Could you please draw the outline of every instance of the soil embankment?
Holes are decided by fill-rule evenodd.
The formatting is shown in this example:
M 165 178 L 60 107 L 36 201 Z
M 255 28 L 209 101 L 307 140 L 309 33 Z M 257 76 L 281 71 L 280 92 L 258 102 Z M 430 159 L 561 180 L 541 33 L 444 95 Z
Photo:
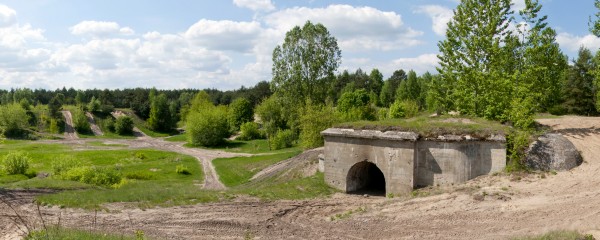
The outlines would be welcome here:
M 64 135 L 66 140 L 72 140 L 77 139 L 79 138 L 73 126 L 75 126 L 73 124 L 72 115 L 70 111 L 61 111 L 65 119 L 65 126 Z
M 92 131 L 95 136 L 102 136 L 103 134 L 103 133 L 99 127 L 96 123 L 94 119 L 94 117 L 90 112 L 86 112 L 85 114 L 87 118 L 90 125 L 90 127 Z

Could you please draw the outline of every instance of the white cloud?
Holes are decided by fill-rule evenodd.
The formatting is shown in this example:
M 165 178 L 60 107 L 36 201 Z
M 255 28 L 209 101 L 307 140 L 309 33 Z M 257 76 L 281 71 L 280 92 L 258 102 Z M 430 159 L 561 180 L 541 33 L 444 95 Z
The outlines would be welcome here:
M 12 9 L 5 5 L 0 4 L 0 28 L 5 27 L 7 27 L 16 24 L 16 11 L 13 9 Z
M 70 28 L 71 33 L 75 35 L 86 35 L 99 38 L 102 37 L 108 37 L 112 35 L 118 34 L 125 35 L 133 35 L 134 33 L 133 29 L 126 27 L 120 27 L 118 23 L 114 22 L 98 21 L 83 21 L 75 25 Z
M 600 38 L 590 34 L 583 36 L 576 36 L 569 33 L 562 32 L 557 35 L 556 40 L 560 46 L 568 50 L 576 53 L 581 46 L 585 47 L 592 50 L 594 52 L 600 48 Z
M 272 0 L 233 0 L 233 2 L 236 6 L 250 9 L 254 11 L 271 11 L 275 9 L 275 7 L 271 1 Z
M 437 35 L 444 36 L 446 32 L 447 27 L 447 23 L 451 20 L 454 14 L 452 10 L 448 8 L 442 6 L 436 5 L 424 5 L 426 6 L 421 6 L 417 8 L 416 13 L 422 13 L 426 14 L 431 18 L 432 22 L 432 29 Z
M 520 10 L 526 9 L 524 8 L 526 7 L 525 0 L 513 0 L 512 2 L 513 4 L 512 9 L 516 12 L 518 12 Z
M 194 43 L 209 49 L 218 50 L 227 50 L 243 52 L 249 51 L 254 45 L 256 39 L 262 30 L 260 24 L 257 22 L 238 22 L 226 20 L 222 21 L 215 21 L 202 19 L 190 27 L 185 34 L 186 38 Z
M 325 25 L 332 35 L 336 37 L 343 51 L 380 50 L 389 50 L 406 48 L 420 44 L 422 42 L 416 38 L 424 33 L 422 33 L 404 25 L 401 16 L 394 12 L 386 12 L 370 7 L 356 7 L 348 5 L 331 5 L 325 8 L 314 8 L 298 7 L 282 10 L 271 14 L 265 17 L 266 24 L 276 30 L 282 35 L 291 29 L 295 26 L 302 26 L 307 20 Z
M 424 54 L 413 58 L 401 58 L 393 60 L 391 65 L 388 65 L 388 69 L 392 71 L 398 69 L 413 70 L 419 73 L 424 73 L 427 71 L 432 72 L 436 72 L 436 66 L 438 66 L 439 58 L 438 60 L 437 54 Z

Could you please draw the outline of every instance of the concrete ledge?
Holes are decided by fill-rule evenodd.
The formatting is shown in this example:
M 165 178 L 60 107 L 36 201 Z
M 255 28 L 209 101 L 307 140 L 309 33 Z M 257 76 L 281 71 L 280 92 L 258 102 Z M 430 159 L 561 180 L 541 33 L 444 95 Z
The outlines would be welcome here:
M 383 132 L 375 130 L 362 130 L 348 129 L 330 128 L 321 132 L 322 137 L 323 136 L 348 137 L 351 138 L 376 139 L 388 140 L 407 141 L 415 141 L 419 139 L 419 134 L 412 132 L 407 132 L 389 131 Z

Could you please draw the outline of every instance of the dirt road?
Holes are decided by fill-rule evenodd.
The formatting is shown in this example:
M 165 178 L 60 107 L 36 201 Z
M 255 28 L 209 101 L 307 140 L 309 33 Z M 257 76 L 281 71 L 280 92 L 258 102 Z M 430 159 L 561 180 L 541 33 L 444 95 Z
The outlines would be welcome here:
M 249 198 L 241 198 L 231 202 L 216 203 L 170 208 L 140 209 L 123 209 L 117 204 L 109 205 L 112 211 L 99 213 L 95 218 L 93 213 L 72 209 L 44 208 L 48 221 L 56 221 L 60 214 L 64 225 L 126 233 L 141 229 L 149 236 L 167 239 L 240 239 L 244 238 L 277 239 L 505 239 L 516 236 L 538 234 L 554 230 L 576 230 L 600 237 L 600 164 L 600 118 L 565 117 L 558 119 L 539 120 L 544 124 L 548 124 L 571 140 L 582 153 L 586 162 L 571 171 L 554 174 L 519 176 L 488 176 L 480 177 L 462 185 L 445 188 L 436 188 L 426 191 L 431 196 L 391 198 L 336 194 L 330 198 L 299 201 L 281 201 L 267 202 Z M 22 205 L 24 210 L 31 212 L 32 206 Z

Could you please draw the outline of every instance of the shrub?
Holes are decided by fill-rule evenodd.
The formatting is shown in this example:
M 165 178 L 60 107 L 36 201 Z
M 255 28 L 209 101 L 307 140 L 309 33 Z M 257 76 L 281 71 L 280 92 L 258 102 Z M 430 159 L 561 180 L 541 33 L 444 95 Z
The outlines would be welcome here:
M 228 114 L 228 122 L 230 126 L 231 131 L 235 132 L 240 129 L 240 126 L 244 123 L 249 122 L 253 120 L 253 114 L 254 116 L 252 105 L 247 99 L 243 98 L 237 98 L 229 105 Z
M 391 118 L 408 118 L 416 116 L 418 114 L 419 110 L 418 104 L 416 102 L 408 100 L 400 101 L 401 100 L 396 100 L 390 107 L 388 117 Z
M 388 119 L 389 109 L 387 108 L 379 108 L 377 111 L 377 120 L 379 120 L 379 121 Z
M 68 170 L 64 172 L 57 176 L 60 179 L 74 181 L 78 181 L 83 183 L 96 185 L 103 186 L 112 186 L 121 182 L 122 178 L 121 174 L 115 170 L 106 168 L 93 166 L 94 167 L 86 166 L 80 167 L 75 167 Z
M 375 116 L 374 109 L 369 105 L 370 98 L 368 94 L 365 89 L 361 89 L 353 91 L 348 91 L 343 93 L 338 101 L 337 110 L 341 115 L 343 119 L 347 121 L 364 120 L 374 120 Z
M 26 111 L 20 105 L 16 104 L 10 104 L 8 105 L 0 105 L 0 133 L 4 132 L 3 133 L 5 137 L 10 137 L 19 138 L 24 136 L 29 125 L 29 117 Z
M 3 165 L 3 169 L 6 173 L 10 175 L 21 174 L 25 174 L 29 167 L 29 158 L 25 153 L 21 152 L 10 152 L 9 154 L 5 156 L 2 163 Z
M 524 99 L 515 98 L 512 102 L 509 115 L 512 122 L 515 127 L 522 129 L 531 129 L 534 125 L 534 119 L 533 115 L 535 114 L 535 105 L 532 98 L 528 97 Z
M 191 173 L 187 167 L 183 165 L 177 165 L 176 168 L 176 173 L 186 175 L 191 175 Z
M 241 133 L 239 137 L 237 138 L 238 140 L 247 141 L 255 139 L 259 139 L 264 138 L 263 135 L 259 129 L 259 125 L 257 123 L 253 122 L 247 122 L 243 124 L 242 124 L 240 128 L 241 128 Z
M 531 132 L 516 130 L 507 135 L 507 155 L 509 156 L 509 160 L 506 169 L 507 172 L 522 171 L 527 169 L 523 162 L 525 156 L 525 152 L 527 149 L 531 141 Z
M 300 142 L 303 147 L 307 149 L 312 148 L 323 146 L 324 140 L 320 133 L 324 130 L 330 127 L 334 124 L 338 122 L 336 115 L 332 106 L 315 105 L 310 103 L 308 103 L 304 110 L 300 120 L 301 128 L 300 137 Z
M 221 144 L 225 141 L 225 138 L 229 136 L 229 126 L 226 117 L 226 109 L 222 107 L 207 106 L 209 107 L 202 108 L 197 111 L 188 113 L 187 120 L 188 141 L 191 145 L 198 146 L 215 146 Z
M 277 133 L 278 129 L 282 129 L 286 127 L 286 121 L 284 117 L 282 104 L 280 100 L 276 95 L 272 95 L 272 96 L 263 100 L 256 108 L 256 112 L 260 118 L 263 124 L 263 128 L 264 128 L 269 137 Z
M 105 129 L 111 132 L 115 132 L 115 122 L 112 117 L 108 117 L 107 119 L 103 121 L 103 125 L 104 129 Z
M 91 128 L 87 117 L 83 111 L 79 110 L 75 110 L 73 113 L 73 123 L 75 130 L 79 133 L 83 133 L 83 134 L 91 132 Z
M 52 162 L 52 169 L 55 176 L 58 176 L 70 170 L 70 169 L 82 166 L 82 163 L 78 160 L 70 156 L 62 156 L 56 160 Z
M 147 158 L 147 157 L 145 153 L 141 152 L 136 152 L 135 154 L 135 158 L 142 160 L 148 159 Z
M 296 140 L 295 135 L 292 130 L 288 129 L 284 130 L 280 130 L 273 136 L 269 139 L 269 142 L 271 150 L 276 150 L 285 148 L 292 147 L 295 140 Z
M 133 131 L 134 123 L 132 118 L 128 116 L 121 116 L 116 119 L 114 126 L 115 130 L 115 134 L 116 133 L 120 135 L 129 135 L 133 134 Z

